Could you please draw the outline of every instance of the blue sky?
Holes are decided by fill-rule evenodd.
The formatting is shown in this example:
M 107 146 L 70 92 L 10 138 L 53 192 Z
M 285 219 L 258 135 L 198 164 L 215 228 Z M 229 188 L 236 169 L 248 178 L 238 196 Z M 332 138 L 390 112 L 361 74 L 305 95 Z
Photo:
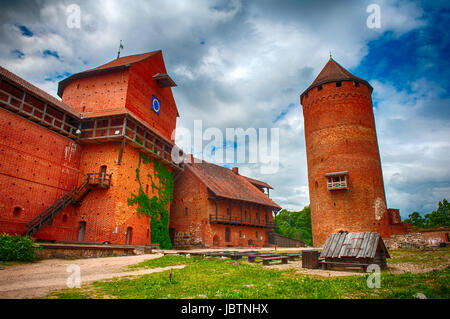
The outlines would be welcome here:
M 58 81 L 74 73 L 98 66 L 114 59 L 121 39 L 124 45 L 123 56 L 162 49 L 169 75 L 178 85 L 173 91 L 181 115 L 176 126 L 192 130 L 194 121 L 202 119 L 204 128 L 213 127 L 223 131 L 227 128 L 280 128 L 280 162 L 277 174 L 261 174 L 259 164 L 238 164 L 241 173 L 266 181 L 274 187 L 271 197 L 285 209 L 300 209 L 309 203 L 302 111 L 298 96 L 314 79 L 328 60 L 330 50 L 334 59 L 354 74 L 369 81 L 374 88 L 373 101 L 388 207 L 399 208 L 403 218 L 413 211 L 427 213 L 436 208 L 439 200 L 450 197 L 450 157 L 449 96 L 450 8 L 446 1 L 414 1 L 392 0 L 362 1 L 308 1 L 288 0 L 280 1 L 198 0 L 194 1 L 140 0 L 127 1 L 103 0 L 25 1 L 3 1 L 0 16 L 0 64 L 55 96 Z M 380 7 L 381 28 L 369 28 L 366 22 L 369 14 L 366 10 L 372 3 Z M 78 5 L 81 11 L 80 28 L 68 28 L 68 5 Z

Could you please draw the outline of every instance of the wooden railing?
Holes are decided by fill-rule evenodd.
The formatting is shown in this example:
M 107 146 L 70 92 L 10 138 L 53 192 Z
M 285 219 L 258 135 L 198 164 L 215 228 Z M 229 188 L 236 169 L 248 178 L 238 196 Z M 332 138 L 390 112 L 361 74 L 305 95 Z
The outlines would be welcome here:
M 51 223 L 55 216 L 71 204 L 75 205 L 81 201 L 93 187 L 97 186 L 105 188 L 109 188 L 111 183 L 111 178 L 112 174 L 108 174 L 101 172 L 97 173 L 88 173 L 83 181 L 81 185 L 75 187 L 56 200 L 53 204 L 43 211 L 29 222 L 27 224 L 27 230 L 24 235 L 28 236 L 32 236 L 44 226 Z
M 81 141 L 99 141 L 103 140 L 107 141 L 112 140 L 118 140 L 125 139 L 129 143 L 154 157 L 161 159 L 168 164 L 180 167 L 180 165 L 176 164 L 172 161 L 171 153 L 173 145 L 148 128 L 141 124 L 136 120 L 130 116 L 126 115 L 118 115 L 102 118 L 83 119 L 80 138 Z
M 30 221 L 27 225 L 27 230 L 24 235 L 28 236 L 32 236 L 44 226 L 51 223 L 55 216 L 71 204 L 77 199 L 83 196 L 88 190 L 88 183 L 86 178 L 83 183 L 79 186 L 75 187 L 61 197 L 54 203 Z
M 340 181 L 336 182 L 327 182 L 327 187 L 329 190 L 340 189 L 347 189 L 347 182 L 345 181 Z
M 108 174 L 100 172 L 96 173 L 88 173 L 86 176 L 86 182 L 87 182 L 89 186 L 99 186 L 105 188 L 109 188 L 111 184 L 111 178 L 112 174 Z
M 210 224 L 223 224 L 236 225 L 256 227 L 267 228 L 275 228 L 275 224 L 272 222 L 267 222 L 269 221 L 262 222 L 259 220 L 253 220 L 245 219 L 244 217 L 236 216 L 223 215 L 219 215 L 211 214 L 213 215 L 209 215 L 209 220 Z
M 27 93 L 23 92 L 23 96 L 20 98 L 4 90 L 0 89 L 0 104 L 24 117 L 48 127 L 53 130 L 75 138 L 78 127 L 68 122 L 79 124 L 79 120 L 60 110 L 58 110 L 47 103 L 41 102 L 40 105 L 34 105 L 26 101 L 27 97 Z M 61 116 L 55 116 L 49 113 L 52 112 Z

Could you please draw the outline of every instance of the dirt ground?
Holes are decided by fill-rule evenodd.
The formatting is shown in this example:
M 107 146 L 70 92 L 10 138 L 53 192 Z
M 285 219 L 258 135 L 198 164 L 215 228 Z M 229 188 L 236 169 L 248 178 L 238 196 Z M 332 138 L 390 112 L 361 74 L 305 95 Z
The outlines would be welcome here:
M 185 266 L 174 266 L 162 268 L 146 269 L 134 271 L 128 271 L 127 266 L 163 256 L 160 252 L 155 254 L 131 256 L 69 260 L 57 259 L 52 259 L 44 260 L 29 264 L 21 264 L 4 267 L 0 272 L 0 299 L 15 299 L 30 298 L 44 296 L 53 290 L 67 288 L 67 280 L 74 272 L 67 269 L 71 265 L 76 265 L 80 267 L 81 285 L 95 281 L 117 277 L 139 275 L 166 270 L 172 268 L 182 268 Z

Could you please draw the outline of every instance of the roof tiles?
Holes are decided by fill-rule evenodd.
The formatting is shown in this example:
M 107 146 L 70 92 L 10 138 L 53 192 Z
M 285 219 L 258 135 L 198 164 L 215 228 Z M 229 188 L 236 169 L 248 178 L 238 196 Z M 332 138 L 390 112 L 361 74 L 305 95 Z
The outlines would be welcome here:
M 266 195 L 255 186 L 245 177 L 235 173 L 231 170 L 227 168 L 203 161 L 200 163 L 191 163 L 186 165 L 203 183 L 215 196 L 223 198 L 236 200 L 258 204 L 278 209 L 282 208 L 274 202 Z

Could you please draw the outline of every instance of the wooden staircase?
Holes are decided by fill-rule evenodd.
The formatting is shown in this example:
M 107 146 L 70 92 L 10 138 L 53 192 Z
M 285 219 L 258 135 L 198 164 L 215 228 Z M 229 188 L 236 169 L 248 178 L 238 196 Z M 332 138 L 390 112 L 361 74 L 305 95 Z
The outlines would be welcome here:
M 98 173 L 88 173 L 86 176 L 82 184 L 75 187 L 61 197 L 50 206 L 30 221 L 27 225 L 27 231 L 22 235 L 27 236 L 32 236 L 38 232 L 43 226 L 50 224 L 54 217 L 62 211 L 68 206 L 72 204 L 75 205 L 79 205 L 85 196 L 89 193 L 92 188 L 97 186 L 105 188 L 109 188 L 112 174 Z

